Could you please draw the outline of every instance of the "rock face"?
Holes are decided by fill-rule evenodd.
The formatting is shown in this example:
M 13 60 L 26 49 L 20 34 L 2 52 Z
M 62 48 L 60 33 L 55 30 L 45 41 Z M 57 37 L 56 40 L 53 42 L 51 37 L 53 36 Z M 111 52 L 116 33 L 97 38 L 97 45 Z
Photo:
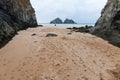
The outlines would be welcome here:
M 76 24 L 74 23 L 76 22 L 71 19 L 66 18 L 64 22 L 64 24 Z
M 49 23 L 54 24 L 62 24 L 63 23 L 61 19 L 59 18 L 57 18 L 53 20 Z
M 101 16 L 96 23 L 94 30 L 93 28 L 93 33 L 105 39 L 110 41 L 112 43 L 120 47 L 120 0 L 108 0 L 108 1 L 104 9 L 102 10 L 101 15 Z
M 31 5 L 29 0 L 0 0 L 0 42 L 8 39 L 12 37 L 18 30 L 25 29 L 28 27 L 32 27 L 37 26 L 37 20 L 36 22 L 35 12 Z

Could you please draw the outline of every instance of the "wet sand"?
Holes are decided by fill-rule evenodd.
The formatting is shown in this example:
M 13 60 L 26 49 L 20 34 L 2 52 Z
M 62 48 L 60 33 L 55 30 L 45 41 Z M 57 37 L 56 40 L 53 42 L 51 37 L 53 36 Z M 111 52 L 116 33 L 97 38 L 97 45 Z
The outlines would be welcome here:
M 72 32 L 69 30 L 62 27 L 63 28 L 57 27 L 40 27 L 38 28 L 30 28 L 26 30 L 22 31 L 21 31 L 4 47 L 0 49 L 0 80 L 116 80 L 120 79 L 119 74 L 120 76 L 120 48 L 118 48 L 110 44 L 106 41 L 102 39 L 87 33 Z M 53 37 L 47 37 L 45 36 L 49 33 L 54 33 L 58 35 L 59 36 Z M 73 34 L 68 34 L 71 33 Z

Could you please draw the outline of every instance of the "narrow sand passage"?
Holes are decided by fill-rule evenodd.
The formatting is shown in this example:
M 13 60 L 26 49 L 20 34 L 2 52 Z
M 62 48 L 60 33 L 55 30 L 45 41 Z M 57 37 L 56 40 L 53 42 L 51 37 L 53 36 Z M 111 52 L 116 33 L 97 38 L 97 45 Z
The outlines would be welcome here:
M 103 40 L 95 36 L 85 33 L 80 33 L 72 32 L 72 34 L 67 34 L 71 31 L 64 28 L 50 27 L 44 27 L 40 28 L 30 28 L 24 31 L 20 31 L 19 34 L 14 37 L 4 48 L 0 49 L 0 80 L 116 80 L 120 79 L 119 74 L 120 76 L 120 48 L 113 46 L 106 41 Z M 45 36 L 49 33 L 54 33 L 58 35 L 59 36 L 53 37 L 47 37 Z

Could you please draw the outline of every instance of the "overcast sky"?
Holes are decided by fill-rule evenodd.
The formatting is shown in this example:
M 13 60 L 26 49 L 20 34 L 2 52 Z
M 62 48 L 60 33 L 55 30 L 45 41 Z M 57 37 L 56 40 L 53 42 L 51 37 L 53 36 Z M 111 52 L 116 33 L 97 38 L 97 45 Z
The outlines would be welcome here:
M 99 17 L 102 9 L 106 3 L 107 0 L 31 0 L 31 2 L 36 12 L 36 16 L 38 21 L 38 23 L 49 23 L 49 22 L 57 17 L 59 17 L 64 20 L 65 18 L 69 18 L 72 19 L 78 23 L 95 23 L 96 21 Z

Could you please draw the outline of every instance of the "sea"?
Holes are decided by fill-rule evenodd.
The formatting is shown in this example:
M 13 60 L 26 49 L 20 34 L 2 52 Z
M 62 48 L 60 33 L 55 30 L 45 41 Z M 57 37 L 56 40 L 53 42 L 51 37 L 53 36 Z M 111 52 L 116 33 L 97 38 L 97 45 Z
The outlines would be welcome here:
M 56 24 L 57 27 L 83 27 L 87 25 L 90 26 L 94 26 L 96 24 L 94 23 L 78 23 L 76 24 Z M 48 27 L 55 26 L 55 24 L 43 23 L 39 23 L 39 25 L 44 25 L 42 26 Z

